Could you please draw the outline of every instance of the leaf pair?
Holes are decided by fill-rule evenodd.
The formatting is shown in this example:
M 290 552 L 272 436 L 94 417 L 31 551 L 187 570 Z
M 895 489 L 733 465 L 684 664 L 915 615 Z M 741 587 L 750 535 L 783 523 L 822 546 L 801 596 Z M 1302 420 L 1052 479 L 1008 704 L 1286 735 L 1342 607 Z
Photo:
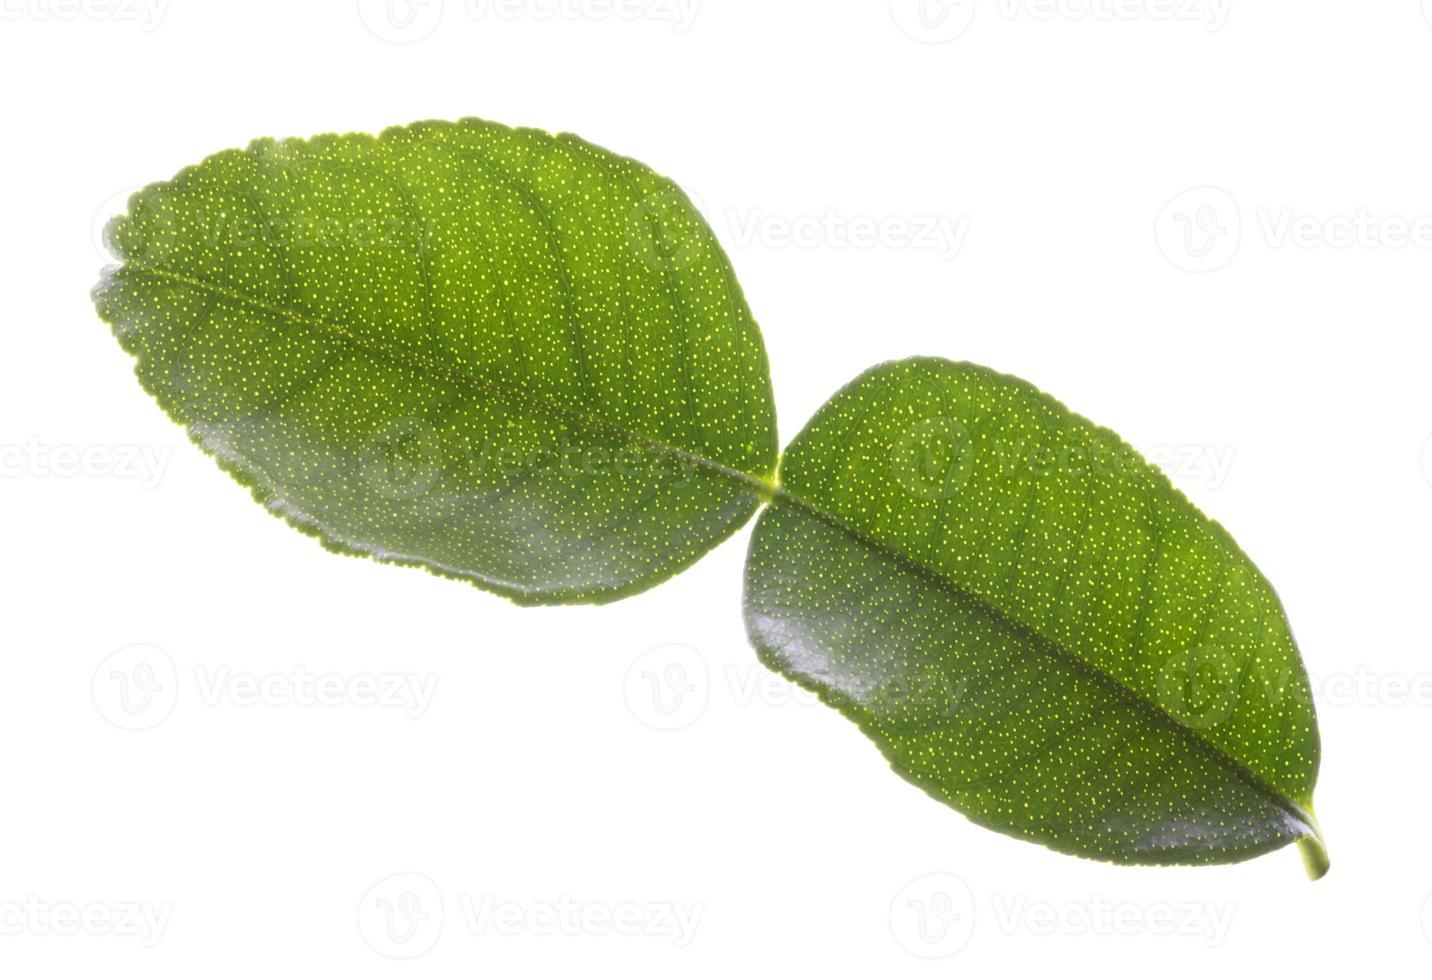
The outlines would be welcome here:
M 1233 541 L 1125 444 L 1022 382 L 970 365 L 922 358 L 875 367 L 834 397 L 780 458 L 768 366 L 759 332 L 723 251 L 681 190 L 645 167 L 574 138 L 466 120 L 309 140 L 263 141 L 215 156 L 135 195 L 108 235 L 119 262 L 94 291 L 99 312 L 135 359 L 141 384 L 268 508 L 336 550 L 426 567 L 530 604 L 611 601 L 664 581 L 724 540 L 766 503 L 750 544 L 745 595 L 747 629 L 764 662 L 852 717 L 904 777 L 983 825 L 1075 854 L 1132 864 L 1238 861 L 1298 840 L 1315 876 L 1327 868 L 1311 806 L 1319 743 L 1307 680 L 1275 593 Z

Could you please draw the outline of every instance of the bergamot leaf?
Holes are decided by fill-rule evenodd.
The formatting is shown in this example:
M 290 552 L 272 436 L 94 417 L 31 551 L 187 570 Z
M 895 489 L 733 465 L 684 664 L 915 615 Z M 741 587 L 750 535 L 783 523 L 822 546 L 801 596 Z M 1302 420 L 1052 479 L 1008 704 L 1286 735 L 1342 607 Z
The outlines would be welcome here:
M 258 140 L 246 149 L 223 152 L 135 195 L 107 234 L 118 260 L 94 292 L 98 310 L 136 361 L 139 380 L 173 418 L 266 506 L 336 550 L 426 567 L 529 603 L 605 601 L 657 584 L 692 562 L 747 521 L 766 492 L 777 449 L 768 367 L 762 341 L 726 257 L 684 193 L 643 166 L 576 139 L 471 119 L 307 140 Z
M 880 366 L 861 376 L 827 403 L 781 458 L 779 495 L 757 522 L 747 564 L 745 610 L 748 632 L 764 662 L 854 719 L 904 777 L 984 826 L 1065 852 L 1120 863 L 1219 863 L 1243 860 L 1298 840 L 1315 877 L 1328 867 L 1311 806 L 1320 748 L 1308 680 L 1275 591 L 1233 541 L 1125 443 L 1025 383 L 969 364 L 919 358 Z

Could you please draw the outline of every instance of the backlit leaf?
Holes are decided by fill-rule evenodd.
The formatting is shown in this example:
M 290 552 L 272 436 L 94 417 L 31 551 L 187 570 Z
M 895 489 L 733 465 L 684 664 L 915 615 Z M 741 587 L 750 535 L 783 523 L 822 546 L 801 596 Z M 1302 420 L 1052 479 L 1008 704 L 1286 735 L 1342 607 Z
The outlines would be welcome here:
M 728 263 L 706 225 L 676 186 L 645 167 L 571 137 L 466 120 L 311 140 L 257 141 L 245 150 L 223 152 L 135 195 L 107 236 L 119 261 L 96 290 L 97 307 L 136 362 L 140 382 L 195 440 L 269 508 L 331 547 L 458 576 L 523 602 L 601 601 L 628 594 L 672 576 L 741 526 L 758 507 L 777 457 L 774 415 L 763 343 Z
M 1236 544 L 1115 435 L 1075 415 L 1028 384 L 967 364 L 921 359 L 878 366 L 837 394 L 790 445 L 780 464 L 781 494 L 757 522 L 748 560 L 745 605 L 748 631 L 765 664 L 810 689 L 858 723 L 901 775 L 982 825 L 1075 854 L 1123 863 L 1215 863 L 1242 860 L 1299 840 L 1312 875 L 1327 869 L 1311 805 L 1320 749 L 1307 678 L 1276 594 Z

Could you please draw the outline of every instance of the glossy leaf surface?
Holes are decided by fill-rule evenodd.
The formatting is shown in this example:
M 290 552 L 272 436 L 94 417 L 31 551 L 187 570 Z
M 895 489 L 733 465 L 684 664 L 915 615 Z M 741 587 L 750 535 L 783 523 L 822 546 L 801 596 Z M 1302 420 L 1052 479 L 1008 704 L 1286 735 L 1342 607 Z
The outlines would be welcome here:
M 262 141 L 217 155 L 137 194 L 107 235 L 119 262 L 95 291 L 98 310 L 137 361 L 138 379 L 172 417 L 265 505 L 336 550 L 427 567 L 526 602 L 603 601 L 655 584 L 689 564 L 749 519 L 775 466 L 777 444 L 768 369 L 761 339 L 724 254 L 683 193 L 645 167 L 571 137 L 466 120 L 310 140 Z
M 879 366 L 837 394 L 791 444 L 781 462 L 781 495 L 757 522 L 748 560 L 745 605 L 748 632 L 766 665 L 811 689 L 859 724 L 901 775 L 982 825 L 1070 853 L 1122 863 L 1216 863 L 1242 860 L 1299 840 L 1311 874 L 1327 870 L 1311 807 L 1320 749 L 1307 678 L 1275 592 L 1223 529 L 1204 516 L 1126 444 L 1025 383 L 971 365 L 922 358 Z

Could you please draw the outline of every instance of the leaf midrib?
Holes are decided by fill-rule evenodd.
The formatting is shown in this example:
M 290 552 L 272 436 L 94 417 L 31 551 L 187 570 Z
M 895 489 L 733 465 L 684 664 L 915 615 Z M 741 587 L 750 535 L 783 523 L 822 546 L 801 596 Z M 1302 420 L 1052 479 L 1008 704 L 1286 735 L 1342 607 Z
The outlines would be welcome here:
M 729 465 L 550 402 L 426 358 L 391 349 L 324 320 L 305 315 L 194 276 L 127 258 L 121 266 L 253 307 L 292 324 L 314 329 L 416 371 L 429 373 L 452 384 L 490 393 L 537 412 L 627 441 L 705 471 L 750 492 L 770 504 L 782 503 L 819 519 L 958 598 L 972 603 L 1004 624 L 1053 652 L 1117 697 L 1151 713 L 1153 718 L 1189 736 L 1193 743 L 1310 830 L 1318 841 L 1316 820 L 1298 804 L 1221 747 L 1205 739 L 1199 731 L 1182 724 L 1167 711 L 1092 664 L 1003 611 L 983 597 L 960 587 L 935 569 L 880 540 L 836 514 L 780 485 L 774 472 L 765 477 L 751 475 Z
M 299 313 L 204 279 L 127 258 L 120 267 L 188 286 L 262 311 L 290 323 L 316 330 L 415 371 L 431 374 L 453 385 L 491 394 L 533 411 L 638 445 L 643 448 L 702 469 L 736 484 L 766 500 L 772 499 L 777 493 L 773 473 L 766 477 L 752 475 L 732 466 L 598 418 L 577 412 L 511 387 L 479 377 L 427 358 L 392 349 L 322 319 Z

